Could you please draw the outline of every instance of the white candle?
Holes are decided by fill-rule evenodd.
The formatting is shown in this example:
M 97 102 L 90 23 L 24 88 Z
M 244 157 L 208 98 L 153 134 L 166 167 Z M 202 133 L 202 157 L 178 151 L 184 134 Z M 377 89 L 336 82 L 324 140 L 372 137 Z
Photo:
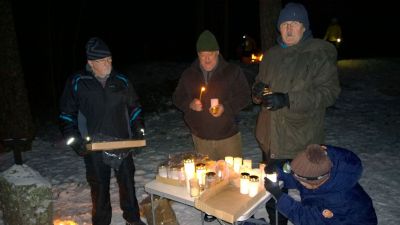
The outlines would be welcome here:
M 246 196 L 249 192 L 249 174 L 247 173 L 241 173 L 240 182 L 240 193 L 242 194 L 246 194 Z
M 160 167 L 159 165 L 158 171 L 158 175 L 161 177 L 167 178 L 167 167 L 163 165 L 161 165 Z
M 251 177 L 250 175 L 249 186 L 249 196 L 252 197 L 256 196 L 258 194 L 259 180 L 258 176 L 252 175 Z
M 199 163 L 197 164 L 196 165 L 196 174 L 198 181 L 201 190 L 204 189 L 205 183 L 205 177 L 206 171 L 205 164 L 203 163 Z
M 192 179 L 195 175 L 195 167 L 194 160 L 192 159 L 185 159 L 184 162 L 184 169 L 185 173 L 186 185 L 188 193 L 190 193 L 190 179 Z
M 231 156 L 225 156 L 225 162 L 229 165 L 227 166 L 233 167 L 233 157 Z
M 243 159 L 243 166 L 248 169 L 246 170 L 249 171 L 252 169 L 252 160 L 250 159 Z
M 273 182 L 277 182 L 277 174 L 275 173 L 271 173 L 273 174 L 266 174 L 266 176 L 269 180 Z
M 217 107 L 215 106 L 219 105 L 219 99 L 217 98 L 213 98 L 209 101 L 211 101 L 210 105 L 211 103 L 211 107 Z
M 242 165 L 242 158 L 240 157 L 234 157 L 233 162 L 233 168 L 236 173 L 239 173 L 240 171 L 240 169 Z
M 190 179 L 190 196 L 193 197 L 198 197 L 200 194 L 200 189 L 198 181 L 199 180 L 195 177 Z

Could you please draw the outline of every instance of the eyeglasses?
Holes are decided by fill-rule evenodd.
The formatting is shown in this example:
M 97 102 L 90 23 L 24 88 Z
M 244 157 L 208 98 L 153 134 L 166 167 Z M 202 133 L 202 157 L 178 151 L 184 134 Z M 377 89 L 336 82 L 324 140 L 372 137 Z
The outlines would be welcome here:
M 322 175 L 316 177 L 312 177 L 302 176 L 297 174 L 291 169 L 290 162 L 286 162 L 283 166 L 283 171 L 286 173 L 290 173 L 295 177 L 301 180 L 314 181 L 323 179 L 330 175 L 330 172 L 328 172 Z

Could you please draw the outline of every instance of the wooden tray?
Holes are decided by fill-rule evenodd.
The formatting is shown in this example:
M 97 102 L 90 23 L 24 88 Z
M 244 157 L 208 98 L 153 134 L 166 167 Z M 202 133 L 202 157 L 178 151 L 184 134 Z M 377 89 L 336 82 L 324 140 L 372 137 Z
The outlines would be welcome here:
M 141 147 L 146 146 L 146 140 L 124 140 L 122 141 L 100 142 L 91 143 L 86 145 L 87 149 L 93 151 L 115 150 L 119 149 L 128 148 Z

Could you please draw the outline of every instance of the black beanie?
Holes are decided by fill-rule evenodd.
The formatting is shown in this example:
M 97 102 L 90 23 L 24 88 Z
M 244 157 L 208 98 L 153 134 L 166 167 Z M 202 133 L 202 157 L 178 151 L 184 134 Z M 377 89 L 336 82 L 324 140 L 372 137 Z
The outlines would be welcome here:
M 308 15 L 307 11 L 303 5 L 299 3 L 288 3 L 281 11 L 279 17 L 277 25 L 279 31 L 281 24 L 287 21 L 297 21 L 302 23 L 306 30 L 310 29 L 309 28 L 309 22 Z
M 87 42 L 86 46 L 86 50 L 87 60 L 95 60 L 105 58 L 111 56 L 111 53 L 108 47 L 104 41 L 97 37 L 93 37 Z
M 219 46 L 217 41 L 215 37 L 209 30 L 204 30 L 200 35 L 197 41 L 196 46 L 197 52 L 206 51 L 217 51 L 219 50 Z
M 307 146 L 306 150 L 299 153 L 293 160 L 290 164 L 294 177 L 298 180 L 308 183 L 313 184 L 317 184 L 321 183 L 326 180 L 329 176 L 330 170 L 331 172 L 332 163 L 328 156 L 326 151 L 326 147 L 316 144 L 312 144 Z

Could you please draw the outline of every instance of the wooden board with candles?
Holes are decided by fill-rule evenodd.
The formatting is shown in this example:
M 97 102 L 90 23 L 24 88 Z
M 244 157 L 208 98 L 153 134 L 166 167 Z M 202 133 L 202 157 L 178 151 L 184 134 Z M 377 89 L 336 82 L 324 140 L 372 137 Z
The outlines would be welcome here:
M 211 188 L 206 190 L 201 194 L 199 198 L 195 199 L 195 207 L 200 210 L 206 213 L 214 216 L 230 223 L 233 223 L 249 209 L 253 205 L 266 195 L 265 189 L 260 185 L 258 193 L 253 197 L 249 197 L 249 195 L 245 195 L 240 193 L 240 188 L 227 181 L 222 181 Z M 240 202 L 240 204 L 236 203 Z
M 88 150 L 95 151 L 115 150 L 119 149 L 130 148 L 141 147 L 146 146 L 146 140 L 122 140 L 124 141 L 120 141 L 100 142 L 96 142 L 88 144 L 86 146 Z

